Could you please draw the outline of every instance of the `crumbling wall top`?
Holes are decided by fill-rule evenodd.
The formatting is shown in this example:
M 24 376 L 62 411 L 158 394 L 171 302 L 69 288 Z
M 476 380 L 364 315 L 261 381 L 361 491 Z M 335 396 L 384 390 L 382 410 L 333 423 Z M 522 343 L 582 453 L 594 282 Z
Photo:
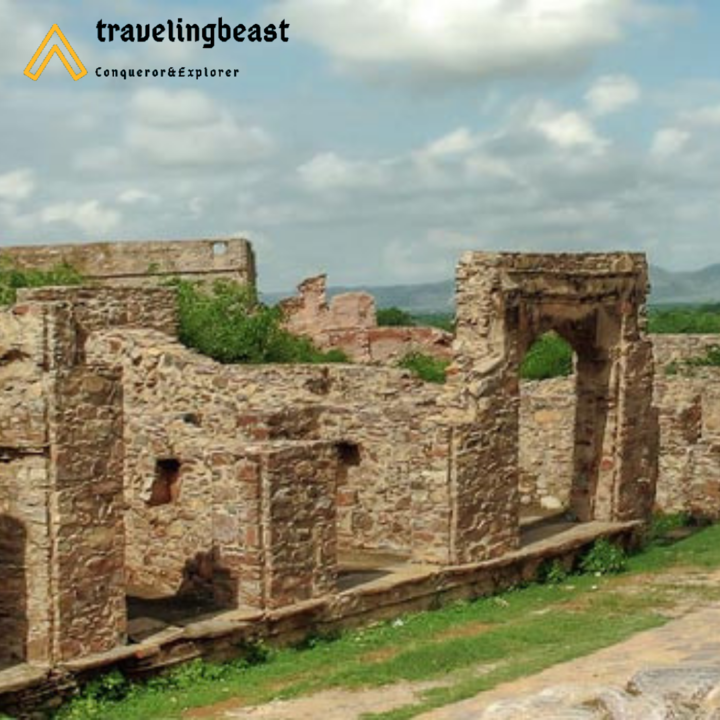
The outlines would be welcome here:
M 0 250 L 0 259 L 8 260 L 22 269 L 47 269 L 62 263 L 71 265 L 90 281 L 106 285 L 152 284 L 170 276 L 179 276 L 187 279 L 208 280 L 225 278 L 253 285 L 256 281 L 255 259 L 251 244 L 241 237 L 232 239 L 173 241 L 123 242 L 12 247 Z

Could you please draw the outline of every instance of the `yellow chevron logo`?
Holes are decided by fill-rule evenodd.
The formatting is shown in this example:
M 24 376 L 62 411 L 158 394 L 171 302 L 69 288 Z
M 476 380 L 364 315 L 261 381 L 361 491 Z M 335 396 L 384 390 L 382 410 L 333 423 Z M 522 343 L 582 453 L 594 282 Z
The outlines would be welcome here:
M 87 71 L 75 51 L 69 43 L 57 24 L 54 24 L 48 33 L 23 73 L 32 80 L 37 81 L 47 66 L 53 56 L 57 55 L 62 62 L 74 81 L 76 81 L 87 75 Z M 32 68 L 40 58 L 54 33 L 57 33 L 63 45 L 70 55 L 80 70 L 77 74 L 63 52 L 56 43 L 50 50 L 36 73 L 32 74 Z

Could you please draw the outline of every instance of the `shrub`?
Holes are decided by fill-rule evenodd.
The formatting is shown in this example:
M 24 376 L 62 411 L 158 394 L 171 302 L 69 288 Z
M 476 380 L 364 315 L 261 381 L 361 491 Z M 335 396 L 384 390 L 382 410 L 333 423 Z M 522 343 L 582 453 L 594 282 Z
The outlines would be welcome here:
M 556 585 L 561 584 L 567 581 L 569 574 L 562 563 L 557 559 L 550 561 L 546 561 L 539 567 L 537 579 L 539 583 L 543 584 Z
M 690 513 L 683 512 L 666 514 L 662 513 L 656 514 L 653 518 L 648 531 L 648 542 L 661 542 L 674 532 L 688 528 L 692 526 L 694 521 Z
M 450 363 L 422 353 L 416 352 L 412 352 L 404 357 L 399 363 L 398 366 L 404 369 L 408 370 L 427 382 L 441 384 L 445 383 L 446 379 L 446 371 Z
M 15 303 L 18 289 L 51 286 L 74 286 L 83 284 L 84 279 L 80 273 L 68 264 L 59 264 L 48 270 L 29 270 L 21 269 L 4 259 L 0 263 L 0 305 L 11 305 Z
M 321 352 L 309 339 L 295 336 L 282 327 L 282 314 L 279 308 L 265 306 L 259 302 L 253 288 L 230 281 L 218 280 L 210 287 L 182 280 L 174 280 L 172 284 L 176 287 L 180 320 L 180 339 L 185 345 L 222 363 L 301 363 L 348 362 L 347 356 L 341 351 Z
M 520 373 L 522 378 L 528 380 L 542 380 L 570 376 L 573 372 L 573 349 L 565 340 L 558 335 L 551 332 L 540 337 L 528 351 L 521 366 Z
M 416 325 L 413 317 L 408 313 L 396 307 L 391 307 L 377 310 L 377 322 L 378 326 L 395 327 L 410 327 Z
M 623 549 L 606 539 L 600 539 L 595 542 L 590 550 L 582 559 L 580 563 L 580 569 L 583 573 L 597 575 L 618 574 L 624 571 L 627 566 L 627 555 Z

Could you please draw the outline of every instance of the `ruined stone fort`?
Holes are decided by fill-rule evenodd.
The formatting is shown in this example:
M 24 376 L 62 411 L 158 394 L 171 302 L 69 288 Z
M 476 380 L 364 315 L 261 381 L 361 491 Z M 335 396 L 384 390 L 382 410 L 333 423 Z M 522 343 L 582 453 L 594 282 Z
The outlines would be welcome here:
M 21 290 L 16 303 L 0 313 L 0 707 L 15 708 L 71 691 L 93 674 L 116 666 L 135 677 L 194 658 L 230 659 L 258 638 L 287 643 L 308 633 L 360 624 L 456 599 L 477 597 L 531 579 L 548 559 L 568 564 L 599 536 L 629 543 L 654 510 L 685 511 L 708 517 L 720 517 L 720 385 L 707 382 L 711 368 L 690 377 L 667 375 L 667 363 L 696 355 L 717 340 L 711 337 L 649 336 L 646 332 L 647 265 L 644 256 L 630 253 L 565 255 L 465 253 L 458 264 L 455 335 L 427 328 L 377 328 L 373 298 L 355 292 L 327 302 L 323 277 L 308 281 L 283 305 L 288 327 L 326 347 L 343 347 L 356 362 L 337 365 L 221 365 L 179 343 L 175 293 L 161 281 L 174 276 L 203 281 L 224 278 L 255 284 L 255 259 L 248 241 L 226 240 L 10 248 L 1 252 L 23 269 L 70 263 L 88 279 L 86 286 Z M 532 342 L 551 329 L 571 343 L 576 355 L 574 376 L 542 382 L 520 382 L 519 367 Z M 414 348 L 451 360 L 446 385 L 431 385 L 396 367 L 395 358 Z

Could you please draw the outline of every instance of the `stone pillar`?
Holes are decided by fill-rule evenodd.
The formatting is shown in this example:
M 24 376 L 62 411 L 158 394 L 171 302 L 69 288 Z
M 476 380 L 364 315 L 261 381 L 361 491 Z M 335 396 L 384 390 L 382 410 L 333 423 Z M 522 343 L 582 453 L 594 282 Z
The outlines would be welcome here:
M 295 443 L 279 443 L 264 450 L 261 457 L 262 469 L 263 541 L 265 563 L 264 586 L 266 605 L 277 608 L 334 593 L 338 571 L 336 490 L 338 470 L 338 458 L 335 444 L 326 442 L 299 442 Z
M 61 661 L 107 651 L 125 642 L 126 632 L 126 610 L 124 565 L 122 399 L 120 379 L 111 371 L 80 366 L 54 373 L 54 390 L 49 409 L 50 469 L 52 483 L 50 499 L 51 558 L 54 642 L 54 659 Z

